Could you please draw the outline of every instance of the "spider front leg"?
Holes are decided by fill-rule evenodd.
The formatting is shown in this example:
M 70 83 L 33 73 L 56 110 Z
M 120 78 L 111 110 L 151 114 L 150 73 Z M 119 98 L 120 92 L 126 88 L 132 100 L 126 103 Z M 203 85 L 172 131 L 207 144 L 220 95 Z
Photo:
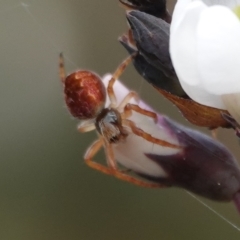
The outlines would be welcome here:
M 123 121 L 124 124 L 131 128 L 132 132 L 148 141 L 162 146 L 174 148 L 182 148 L 179 146 L 160 139 L 156 138 L 145 132 L 142 129 L 138 128 L 134 122 L 126 118 L 130 117 L 132 115 L 132 111 L 134 111 L 140 114 L 144 115 L 153 119 L 156 124 L 158 120 L 157 114 L 154 112 L 146 110 L 142 108 L 137 105 L 128 103 L 125 107 L 124 110 L 125 111 L 121 114 Z
M 132 132 L 136 135 L 143 138 L 148 141 L 152 143 L 160 145 L 165 147 L 174 148 L 180 149 L 181 147 L 181 146 L 174 144 L 171 143 L 154 137 L 136 126 L 134 122 L 128 119 L 123 119 L 122 121 L 124 125 L 125 125 L 131 128 Z
M 156 124 L 158 120 L 157 114 L 155 112 L 149 111 L 139 107 L 139 106 L 135 104 L 131 104 L 129 103 L 127 104 L 126 104 L 124 108 L 124 112 L 121 115 L 123 119 L 125 119 L 131 116 L 132 115 L 132 111 L 134 111 L 141 114 L 149 117 L 153 119 Z
M 110 107 L 116 108 L 117 102 L 116 96 L 114 92 L 113 86 L 115 82 L 120 76 L 124 71 L 129 64 L 130 64 L 132 60 L 136 55 L 136 52 L 125 59 L 119 66 L 113 74 L 111 79 L 108 84 L 107 91 L 110 101 L 111 102 Z
M 111 175 L 119 179 L 142 187 L 153 188 L 161 188 L 165 187 L 165 185 L 152 183 L 147 182 L 126 174 L 116 168 L 108 167 L 96 162 L 92 159 L 97 153 L 103 145 L 104 141 L 101 137 L 100 139 L 96 141 L 90 146 L 85 155 L 84 158 L 87 165 L 92 168 L 108 175 Z M 112 150 L 106 149 L 106 154 L 110 153 L 108 152 L 113 152 Z M 112 147 L 111 145 L 106 145 L 107 148 Z

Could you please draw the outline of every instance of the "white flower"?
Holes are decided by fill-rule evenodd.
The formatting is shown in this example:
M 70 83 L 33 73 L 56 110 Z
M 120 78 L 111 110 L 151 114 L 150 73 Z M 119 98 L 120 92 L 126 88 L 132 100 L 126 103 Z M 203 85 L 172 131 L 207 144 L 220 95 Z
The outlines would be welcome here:
M 173 64 L 182 86 L 185 91 L 192 99 L 201 104 L 221 109 L 227 109 L 239 123 L 240 121 L 240 13 L 240 0 L 178 0 L 173 15 L 170 36 L 170 51 Z

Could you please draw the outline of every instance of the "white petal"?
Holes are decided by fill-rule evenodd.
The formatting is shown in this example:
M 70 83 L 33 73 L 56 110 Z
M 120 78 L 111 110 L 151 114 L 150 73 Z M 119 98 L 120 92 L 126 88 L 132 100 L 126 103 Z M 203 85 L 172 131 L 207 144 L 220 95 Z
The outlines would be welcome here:
M 211 6 L 216 5 L 220 5 L 225 6 L 231 9 L 232 9 L 238 5 L 240 5 L 240 0 L 202 0 L 206 5 Z
M 235 93 L 237 94 L 231 94 L 223 95 L 222 97 L 223 101 L 229 112 L 235 119 L 239 124 L 240 122 L 240 93 Z
M 211 93 L 218 94 L 224 94 L 236 92 L 240 92 L 240 21 L 231 10 L 221 6 L 212 6 L 203 12 L 199 21 L 197 32 L 197 42 L 198 50 L 197 54 L 198 60 L 198 67 L 202 83 L 203 83 L 205 88 Z
M 222 109 L 226 109 L 225 105 L 224 104 L 220 95 L 211 94 L 207 91 L 200 85 L 196 85 L 196 86 L 186 84 L 185 82 L 180 80 L 182 86 L 184 90 L 189 96 L 190 98 L 199 103 L 207 106 Z
M 184 15 L 178 24 L 178 28 L 172 29 L 170 36 L 170 48 L 171 58 L 173 62 L 174 67 L 179 78 L 189 85 L 197 85 L 199 82 L 197 67 L 196 48 L 196 44 L 195 33 L 201 13 L 207 8 L 204 4 L 199 1 L 197 1 L 190 4 L 187 8 Z
M 173 15 L 172 17 L 171 28 L 170 30 L 172 31 L 172 29 L 177 27 L 180 20 L 182 16 L 184 16 L 185 11 L 186 9 L 193 0 L 178 0 L 176 4 L 175 5 Z
M 204 11 L 208 8 L 205 5 L 198 1 L 196 1 L 188 5 L 185 10 L 185 14 L 180 20 L 177 28 L 173 28 L 171 32 L 170 39 L 170 52 L 174 67 L 179 78 L 181 84 L 183 88 L 190 97 L 197 102 L 204 105 L 211 106 L 216 108 L 225 109 L 225 107 L 220 96 L 209 94 L 203 87 L 199 77 L 197 65 L 197 56 L 196 49 L 197 51 L 196 40 L 196 31 L 199 19 L 203 11 Z M 174 22 L 171 23 L 174 24 Z

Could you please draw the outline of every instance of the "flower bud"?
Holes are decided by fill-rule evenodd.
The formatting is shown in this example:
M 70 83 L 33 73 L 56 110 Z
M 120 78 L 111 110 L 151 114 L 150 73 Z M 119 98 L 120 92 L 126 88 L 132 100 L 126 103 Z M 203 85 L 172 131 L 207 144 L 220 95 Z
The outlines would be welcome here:
M 185 127 L 171 120 L 165 116 L 158 114 L 158 119 L 157 123 L 148 117 L 138 113 L 133 113 L 130 118 L 139 128 L 155 137 L 180 147 L 170 147 L 154 144 L 132 133 L 126 138 L 126 141 L 113 145 L 114 155 L 119 163 L 136 174 L 149 181 L 162 184 L 166 186 L 171 186 L 180 187 L 204 197 L 218 201 L 235 201 L 237 206 L 240 208 L 240 169 L 233 155 L 220 143 L 206 135 L 194 130 Z M 114 90 L 119 103 L 130 91 L 118 81 L 114 85 Z M 131 103 L 137 104 L 142 108 L 150 111 L 154 111 L 142 101 L 138 102 L 133 99 Z M 103 80 L 106 87 L 111 76 L 106 75 Z M 109 103 L 110 102 L 106 102 L 106 107 Z

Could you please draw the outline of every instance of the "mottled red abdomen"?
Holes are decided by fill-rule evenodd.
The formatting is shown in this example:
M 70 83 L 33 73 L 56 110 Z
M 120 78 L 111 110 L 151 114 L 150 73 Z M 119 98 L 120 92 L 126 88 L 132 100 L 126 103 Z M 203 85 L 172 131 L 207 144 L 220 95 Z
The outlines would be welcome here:
M 67 76 L 67 77 L 64 83 L 65 87 L 64 91 L 65 93 L 65 100 L 71 114 L 75 117 L 82 119 L 88 119 L 96 117 L 99 113 L 104 107 L 106 98 L 106 90 L 104 85 L 100 77 L 89 71 L 77 71 Z

